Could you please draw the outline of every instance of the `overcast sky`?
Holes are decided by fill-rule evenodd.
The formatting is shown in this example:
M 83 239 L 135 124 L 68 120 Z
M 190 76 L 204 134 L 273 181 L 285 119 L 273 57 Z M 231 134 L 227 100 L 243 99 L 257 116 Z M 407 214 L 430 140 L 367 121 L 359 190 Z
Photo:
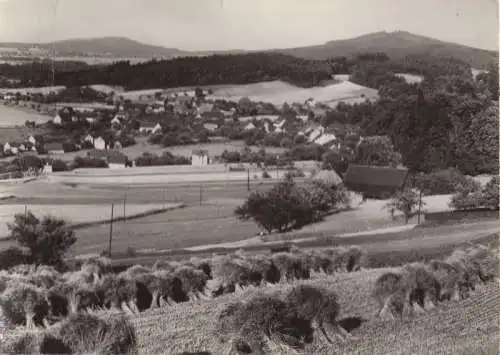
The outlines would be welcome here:
M 61 39 L 89 37 L 122 36 L 147 43 L 189 50 L 255 49 L 280 48 L 320 44 L 330 40 L 347 38 L 378 31 L 401 30 L 480 48 L 498 49 L 498 17 L 497 0 L 0 0 L 0 42 L 48 42 Z

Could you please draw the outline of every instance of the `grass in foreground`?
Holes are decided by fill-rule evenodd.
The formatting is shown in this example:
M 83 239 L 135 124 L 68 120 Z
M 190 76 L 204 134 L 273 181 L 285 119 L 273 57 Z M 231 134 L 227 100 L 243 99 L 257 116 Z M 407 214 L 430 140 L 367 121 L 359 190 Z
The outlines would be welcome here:
M 342 344 L 336 343 L 332 348 L 315 342 L 305 352 L 312 354 L 482 354 L 492 354 L 490 351 L 498 341 L 498 314 L 500 314 L 500 290 L 498 284 L 492 283 L 480 287 L 468 300 L 442 303 L 435 309 L 426 314 L 402 321 L 387 321 L 372 318 L 377 306 L 370 296 L 371 288 L 376 278 L 389 269 L 376 269 L 347 274 L 339 274 L 335 276 L 326 276 L 322 275 L 315 279 L 277 287 L 266 288 L 263 292 L 284 294 L 294 285 L 300 283 L 326 287 L 338 293 L 341 310 L 338 320 L 358 339 Z M 138 335 L 139 349 L 141 353 L 166 353 L 173 354 L 185 351 L 210 351 L 214 354 L 222 353 L 220 345 L 213 335 L 214 327 L 219 313 L 230 302 L 236 299 L 248 299 L 263 290 L 249 289 L 241 296 L 227 295 L 215 300 L 176 305 L 145 313 L 133 319 Z M 348 329 L 360 325 L 354 329 Z

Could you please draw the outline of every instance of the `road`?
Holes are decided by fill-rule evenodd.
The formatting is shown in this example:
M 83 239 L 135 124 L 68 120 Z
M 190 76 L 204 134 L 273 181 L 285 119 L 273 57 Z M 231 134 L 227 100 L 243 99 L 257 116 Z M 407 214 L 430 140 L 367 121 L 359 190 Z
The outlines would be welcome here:
M 483 221 L 442 226 L 416 228 L 409 231 L 348 237 L 323 236 L 319 239 L 313 238 L 295 243 L 299 247 L 307 249 L 314 249 L 342 245 L 358 245 L 370 253 L 412 250 L 424 248 L 436 248 L 448 245 L 454 245 L 483 238 L 494 233 L 500 233 L 500 226 L 497 219 Z M 237 248 L 212 248 L 203 250 L 192 251 L 184 250 L 172 250 L 166 253 L 132 258 L 116 257 L 113 261 L 114 265 L 135 264 L 149 265 L 162 258 L 169 259 L 188 258 L 192 256 L 202 257 L 211 255 L 215 252 L 231 252 Z M 250 246 L 243 249 L 249 252 L 267 251 L 274 246 L 283 245 L 283 241 Z

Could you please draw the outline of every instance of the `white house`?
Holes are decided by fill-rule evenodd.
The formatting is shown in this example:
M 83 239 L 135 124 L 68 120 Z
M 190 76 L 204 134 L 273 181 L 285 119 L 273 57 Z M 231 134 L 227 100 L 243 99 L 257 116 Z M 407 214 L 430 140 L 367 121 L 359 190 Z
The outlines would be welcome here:
M 97 120 L 96 119 L 91 117 L 87 117 L 86 120 L 88 123 L 93 123 Z
M 313 130 L 310 134 L 309 136 L 309 140 L 310 142 L 314 142 L 317 139 L 323 134 L 325 130 L 323 126 L 319 126 Z
M 88 142 L 93 143 L 94 141 L 94 137 L 90 134 L 86 134 L 88 135 L 84 137 L 82 141 L 84 142 Z
M 321 145 L 326 145 L 336 141 L 336 137 L 334 134 L 326 133 L 317 138 L 314 142 L 315 143 Z
M 27 141 L 33 145 L 36 145 L 36 138 L 35 140 L 34 136 L 31 135 L 27 140 Z
M 106 148 L 106 141 L 101 137 L 97 137 L 99 138 L 95 138 L 93 142 L 94 144 L 95 149 L 101 150 L 105 150 Z
M 72 116 L 72 122 L 78 122 L 78 117 L 74 116 Z
M 4 153 L 7 153 L 11 151 L 11 146 L 8 142 L 4 144 L 3 149 Z
M 121 121 L 119 117 L 118 119 L 118 116 L 115 116 L 111 121 L 111 125 L 115 126 L 119 126 L 121 125 Z
M 244 128 L 245 131 L 248 131 L 256 129 L 256 126 L 252 123 L 251 122 L 247 124 Z
M 58 114 L 54 117 L 53 122 L 53 123 L 57 125 L 61 125 L 62 124 L 62 120 L 59 114 Z
M 192 153 L 192 165 L 197 166 L 201 166 L 208 165 L 210 161 L 208 153 L 208 150 L 193 150 Z
M 212 132 L 216 130 L 218 127 L 218 125 L 214 123 L 205 123 L 204 125 L 203 123 L 203 127 L 208 130 Z

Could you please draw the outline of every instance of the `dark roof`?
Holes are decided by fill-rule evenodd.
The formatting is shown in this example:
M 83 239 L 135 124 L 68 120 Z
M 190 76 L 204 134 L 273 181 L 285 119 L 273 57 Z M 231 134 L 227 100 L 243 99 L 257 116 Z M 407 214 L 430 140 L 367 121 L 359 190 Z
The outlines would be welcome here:
M 350 164 L 344 178 L 345 185 L 351 190 L 359 192 L 378 191 L 395 191 L 404 187 L 408 174 L 408 169 L 404 168 L 381 167 Z
M 47 151 L 51 151 L 58 150 L 56 151 L 63 150 L 63 144 L 61 143 L 56 142 L 52 143 L 48 143 L 44 144 L 44 149 Z

